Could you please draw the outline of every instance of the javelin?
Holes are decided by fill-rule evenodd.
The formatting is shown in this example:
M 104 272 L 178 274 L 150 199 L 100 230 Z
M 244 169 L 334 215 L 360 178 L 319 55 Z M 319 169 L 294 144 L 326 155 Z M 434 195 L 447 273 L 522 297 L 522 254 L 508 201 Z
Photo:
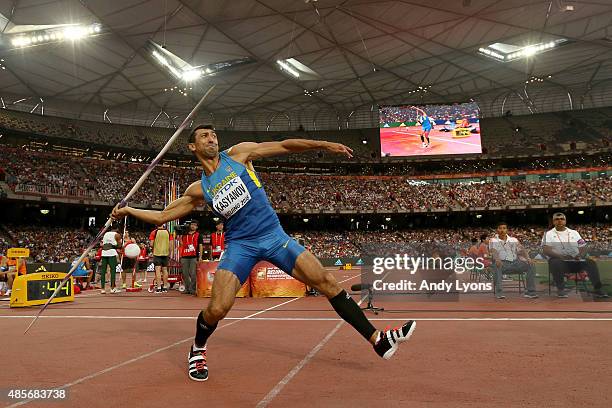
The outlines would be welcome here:
M 207 91 L 189 114 L 183 121 L 155 158 L 149 165 L 136 183 L 124 198 L 118 204 L 119 208 L 125 207 L 130 199 L 142 185 L 154 168 L 160 162 L 162 158 L 202 105 L 204 101 L 215 87 L 213 84 Z M 113 220 L 111 215 L 100 231 L 73 265 L 67 274 L 51 296 L 43 306 L 23 333 L 26 334 L 40 316 L 70 278 L 78 266 L 82 262 L 86 255 L 96 244 L 111 225 Z

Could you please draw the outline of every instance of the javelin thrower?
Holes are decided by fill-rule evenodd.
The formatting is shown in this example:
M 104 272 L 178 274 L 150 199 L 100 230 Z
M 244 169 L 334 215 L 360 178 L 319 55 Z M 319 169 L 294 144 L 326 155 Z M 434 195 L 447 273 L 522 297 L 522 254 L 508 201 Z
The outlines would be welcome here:
M 420 133 L 420 138 L 422 143 L 422 147 L 425 148 L 430 146 L 430 141 L 429 136 L 430 132 L 433 128 L 432 121 L 425 111 L 421 109 L 414 106 L 409 107 L 416 110 L 420 114 L 418 120 L 421 124 L 422 129 Z M 424 142 L 426 138 L 427 142 Z
M 385 359 L 389 359 L 396 351 L 400 343 L 408 340 L 416 326 L 416 321 L 409 321 L 400 327 L 384 331 L 377 330 L 368 320 L 358 305 L 338 283 L 333 275 L 325 269 L 314 255 L 286 234 L 282 228 L 276 213 L 270 204 L 261 182 L 253 167 L 253 160 L 285 154 L 321 150 L 352 157 L 352 150 L 345 145 L 324 141 L 297 139 L 260 143 L 246 142 L 238 144 L 220 153 L 217 134 L 211 125 L 200 125 L 193 130 L 189 138 L 188 148 L 200 162 L 203 170 L 201 179 L 191 184 L 180 198 L 174 201 L 162 211 L 144 210 L 118 205 L 113 209 L 113 218 L 119 219 L 125 216 L 133 216 L 145 222 L 158 225 L 186 216 L 197 207 L 205 203 L 211 207 L 215 215 L 223 220 L 226 227 L 226 247 L 215 274 L 211 298 L 206 308 L 198 314 L 194 343 L 189 349 L 187 371 L 189 378 L 195 381 L 205 381 L 209 378 L 206 357 L 207 340 L 234 304 L 235 296 L 258 261 L 267 260 L 295 278 L 325 295 L 336 312 L 372 345 L 376 353 Z

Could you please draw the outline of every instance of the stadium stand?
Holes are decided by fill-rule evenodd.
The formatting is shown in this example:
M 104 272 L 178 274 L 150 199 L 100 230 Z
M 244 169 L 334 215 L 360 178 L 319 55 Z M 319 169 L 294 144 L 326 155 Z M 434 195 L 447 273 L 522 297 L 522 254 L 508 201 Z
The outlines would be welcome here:
M 575 151 L 595 151 L 609 148 L 612 137 L 610 130 L 610 108 L 599 108 L 564 112 L 481 119 L 484 152 L 490 156 L 501 155 L 521 155 Z M 0 113 L 0 129 L 24 132 L 46 138 L 50 137 L 103 146 L 130 149 L 142 153 L 158 152 L 171 135 L 174 129 L 120 125 L 37 115 L 3 109 Z M 375 141 L 378 137 L 378 128 L 365 129 L 351 129 L 315 131 L 309 132 L 290 130 L 283 132 L 248 132 L 218 129 L 222 149 L 246 140 L 252 141 L 279 140 L 290 137 L 300 137 L 341 142 L 354 148 L 356 159 L 361 162 L 380 161 Z M 277 162 L 296 161 L 306 163 L 336 162 L 344 159 L 324 153 L 309 153 L 295 157 L 275 158 Z M 187 133 L 183 133 L 171 149 L 170 154 L 188 156 Z

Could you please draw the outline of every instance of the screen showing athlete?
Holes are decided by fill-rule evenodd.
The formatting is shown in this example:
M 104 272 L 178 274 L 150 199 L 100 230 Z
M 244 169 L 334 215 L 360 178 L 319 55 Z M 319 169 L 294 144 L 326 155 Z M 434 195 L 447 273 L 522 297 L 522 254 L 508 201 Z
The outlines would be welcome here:
M 422 129 L 420 133 L 420 137 L 422 144 L 422 148 L 426 148 L 430 146 L 430 142 L 429 135 L 432 129 L 435 122 L 429 117 L 425 111 L 416 107 L 411 107 L 418 112 L 418 120 L 421 124 Z

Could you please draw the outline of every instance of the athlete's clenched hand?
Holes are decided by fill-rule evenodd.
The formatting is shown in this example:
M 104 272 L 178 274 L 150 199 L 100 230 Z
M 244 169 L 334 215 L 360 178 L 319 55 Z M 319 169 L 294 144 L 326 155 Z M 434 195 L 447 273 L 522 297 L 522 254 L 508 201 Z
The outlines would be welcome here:
M 129 215 L 129 207 L 125 206 L 120 208 L 120 204 L 117 204 L 114 208 L 111 215 L 114 220 L 119 220 Z

